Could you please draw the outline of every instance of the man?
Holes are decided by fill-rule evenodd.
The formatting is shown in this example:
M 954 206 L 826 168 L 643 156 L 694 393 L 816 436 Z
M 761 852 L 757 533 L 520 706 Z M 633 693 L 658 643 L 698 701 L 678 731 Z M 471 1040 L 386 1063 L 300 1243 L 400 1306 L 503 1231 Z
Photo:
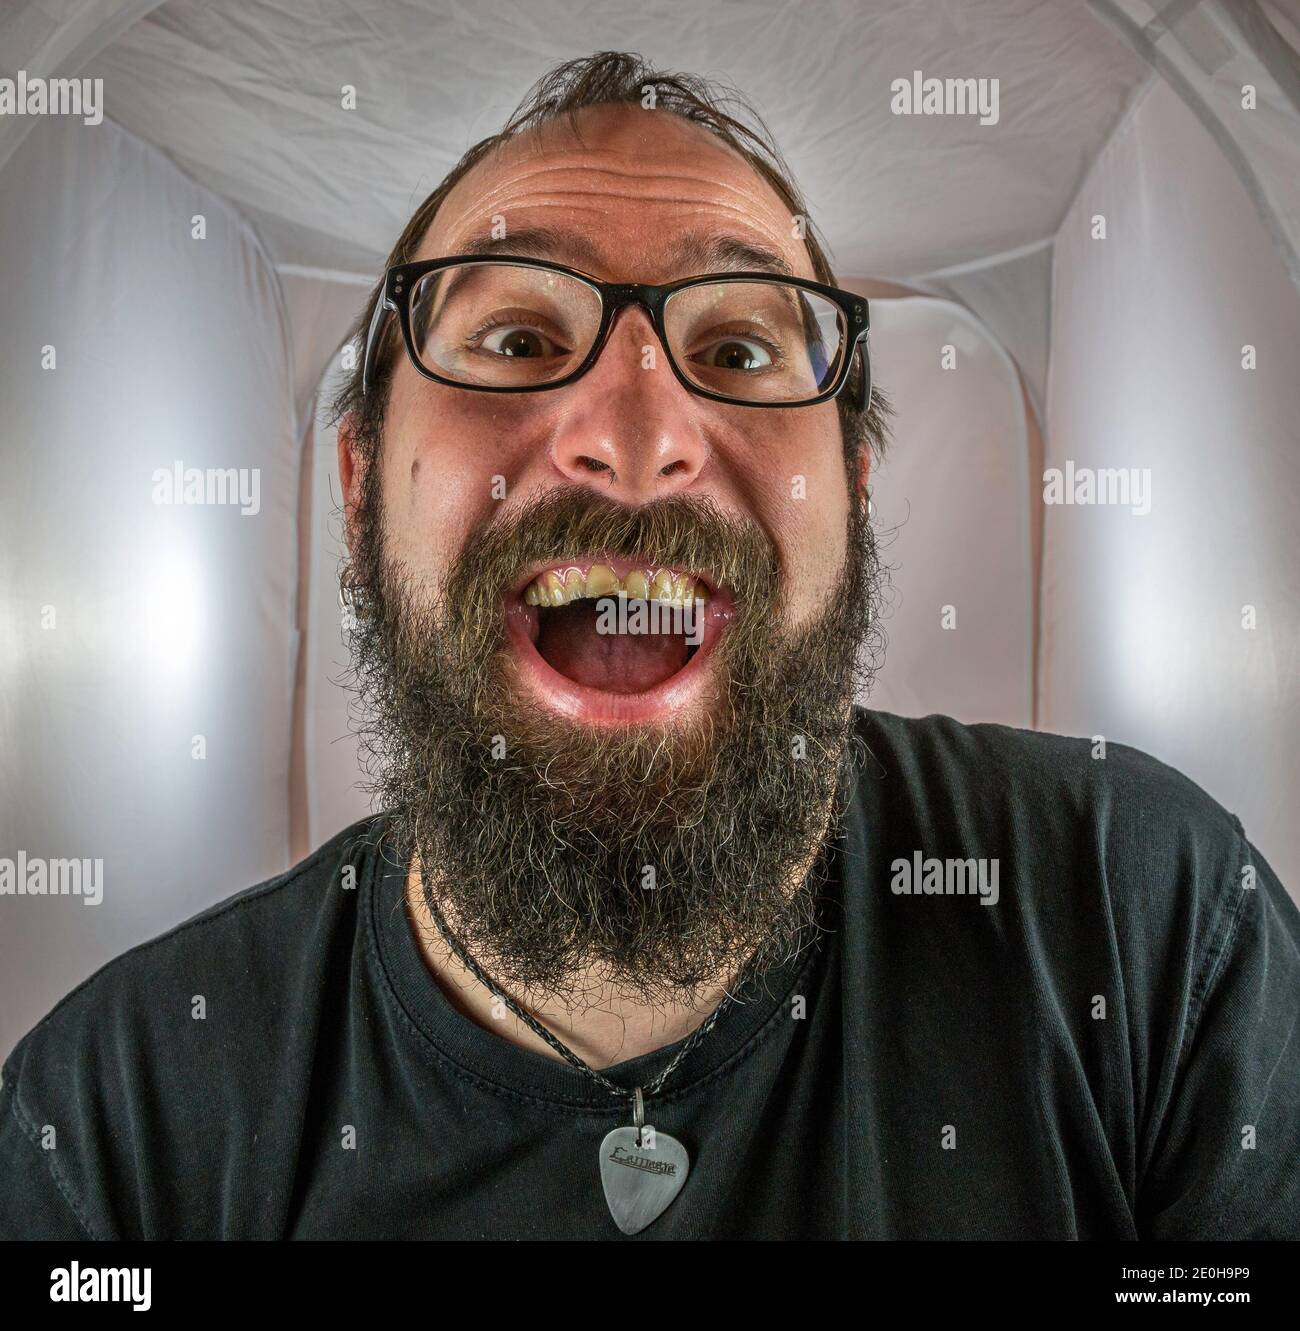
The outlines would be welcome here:
M 606 53 L 553 70 L 504 131 L 472 151 L 412 218 L 356 331 L 362 360 L 337 401 L 356 670 L 380 815 L 345 831 L 283 876 L 242 893 L 102 969 L 25 1038 L 4 1068 L 0 1230 L 35 1237 L 489 1237 L 1245 1238 L 1299 1234 L 1300 917 L 1238 821 L 1187 780 L 1134 750 L 944 719 L 905 720 L 855 707 L 871 676 L 880 572 L 866 519 L 868 469 L 883 440 L 884 405 L 870 399 L 865 302 L 838 288 L 776 152 L 728 117 L 707 85 Z

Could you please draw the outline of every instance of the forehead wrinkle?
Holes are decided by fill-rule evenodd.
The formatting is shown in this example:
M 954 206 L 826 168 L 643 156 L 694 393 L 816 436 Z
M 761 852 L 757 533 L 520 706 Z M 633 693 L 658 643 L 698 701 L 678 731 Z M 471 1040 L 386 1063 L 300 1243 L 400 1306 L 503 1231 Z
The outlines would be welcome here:
M 507 168 L 505 177 L 478 184 L 478 193 L 461 205 L 454 220 L 437 229 L 448 235 L 462 234 L 466 223 L 497 212 L 507 214 L 510 209 L 564 207 L 599 209 L 603 203 L 660 204 L 669 208 L 693 210 L 699 216 L 712 209 L 738 217 L 750 231 L 771 232 L 763 237 L 792 259 L 795 271 L 812 271 L 803 245 L 790 245 L 786 207 L 751 165 L 722 145 L 728 160 L 743 169 L 743 180 L 731 183 L 702 166 L 697 172 L 678 166 L 648 173 L 644 163 L 619 150 L 567 147 L 559 153 L 537 149 L 532 162 L 489 157 L 486 161 Z M 563 178 L 575 174 L 596 178 L 582 188 Z M 701 199 L 692 187 L 705 184 L 715 197 Z M 476 181 L 477 170 L 458 183 L 454 193 Z M 595 154 L 610 158 L 607 164 L 586 160 Z M 579 157 L 584 160 L 554 161 L 555 156 Z M 547 197 L 532 200 L 526 196 L 539 193 Z
M 678 167 L 656 171 L 648 170 L 644 162 L 631 162 L 626 169 L 587 163 L 558 164 L 549 161 L 533 168 L 514 171 L 485 191 L 484 197 L 498 196 L 516 190 L 521 186 L 536 189 L 538 178 L 561 176 L 573 173 L 594 177 L 613 176 L 625 184 L 620 190 L 607 185 L 594 185 L 586 191 L 569 187 L 567 192 L 640 199 L 652 198 L 667 187 L 704 184 L 711 190 L 720 190 L 778 213 L 782 207 L 769 185 L 746 165 L 744 182 L 729 182 L 704 168 L 694 172 Z M 545 192 L 564 190 L 564 186 L 548 185 L 542 187 Z M 687 196 L 684 192 L 668 196 L 683 199 Z M 641 188 L 626 189 L 627 183 Z
M 629 106 L 589 107 L 581 118 L 593 121 L 587 137 L 555 120 L 532 127 L 497 146 L 458 184 L 458 188 L 495 169 L 506 177 L 483 193 L 488 198 L 543 174 L 574 171 L 623 176 L 636 183 L 677 180 L 731 191 L 762 207 L 785 209 L 771 185 L 742 153 L 701 126 L 676 115 L 648 116 Z M 727 184 L 726 175 L 738 176 L 744 184 Z
M 681 233 L 691 232 L 691 238 L 707 243 L 713 234 L 731 236 L 783 254 L 794 275 L 812 276 L 811 262 L 802 246 L 790 244 L 784 230 L 775 226 L 769 231 L 761 226 L 750 210 L 724 202 L 676 198 L 661 201 L 669 208 L 668 216 L 653 222 L 637 217 L 638 230 L 648 225 L 653 228 L 648 238 L 632 245 L 644 269 L 672 257 Z M 550 195 L 545 201 L 521 201 L 515 206 L 529 209 L 529 218 L 518 222 L 519 228 L 553 225 L 555 230 L 577 232 L 586 241 L 582 250 L 593 249 L 604 261 L 598 266 L 606 272 L 628 265 L 628 236 L 610 236 L 610 228 L 604 224 L 591 235 L 569 222 L 552 222 L 539 214 L 558 209 L 570 218 L 574 212 L 605 200 L 641 202 L 637 195 L 605 194 L 598 196 L 577 192 Z M 481 218 L 492 209 L 478 208 L 467 212 L 468 225 L 462 229 L 460 217 L 447 231 L 458 241 L 428 248 L 447 254 L 458 253 L 481 228 Z M 590 265 L 595 256 L 584 253 L 580 256 Z M 592 276 L 603 276 L 601 271 L 593 271 Z

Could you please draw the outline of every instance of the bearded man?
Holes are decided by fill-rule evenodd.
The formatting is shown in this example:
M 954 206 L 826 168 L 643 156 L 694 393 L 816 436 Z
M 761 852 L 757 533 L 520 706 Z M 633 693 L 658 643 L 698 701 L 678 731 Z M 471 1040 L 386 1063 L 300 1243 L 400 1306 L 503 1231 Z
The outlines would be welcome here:
M 867 301 L 838 285 L 777 150 L 706 83 L 604 52 L 546 75 L 501 133 L 474 147 L 410 220 L 354 332 L 359 363 L 335 403 L 349 560 L 343 579 L 369 769 L 380 810 L 280 877 L 246 891 L 105 968 L 28 1035 L 5 1068 L 0 1230 L 43 1237 L 1236 1238 L 1299 1232 L 1300 918 L 1238 821 L 1183 777 L 1136 751 L 992 726 L 866 712 L 882 578 L 868 520 L 867 484 L 889 413 L 870 380 Z M 58 1124 L 58 1151 L 40 1149 L 44 1124 Z

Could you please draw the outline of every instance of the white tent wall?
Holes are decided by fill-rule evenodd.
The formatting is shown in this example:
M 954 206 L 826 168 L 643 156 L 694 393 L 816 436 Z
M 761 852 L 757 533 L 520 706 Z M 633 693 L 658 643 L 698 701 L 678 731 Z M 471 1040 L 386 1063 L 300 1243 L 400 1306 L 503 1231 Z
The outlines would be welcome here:
M 358 753 L 349 730 L 348 699 L 343 687 L 347 656 L 340 627 L 336 577 L 342 553 L 335 431 L 316 422 L 330 395 L 321 378 L 321 366 L 327 363 L 326 382 L 340 366 L 338 350 L 368 293 L 371 280 L 344 273 L 281 266 L 279 270 L 294 343 L 294 412 L 302 427 L 299 501 L 297 631 L 302 646 L 296 663 L 289 810 L 291 852 L 295 861 L 306 856 L 325 836 L 315 837 L 315 828 L 337 831 L 369 810 L 357 791 Z
M 119 952 L 287 865 L 297 465 L 286 319 L 275 274 L 248 225 L 228 204 L 181 174 L 160 152 L 113 125 L 49 118 L 38 123 L 0 172 L 0 451 L 4 459 L 0 562 L 0 852 L 8 858 L 101 860 L 103 897 L 0 895 L 0 1048 L 2 1052 L 77 983 Z M 155 472 L 184 468 L 241 468 L 258 478 L 256 515 L 233 505 L 155 503 Z M 206 220 L 206 239 L 191 238 L 195 215 Z
M 1024 401 L 1015 365 L 978 319 L 954 302 L 920 296 L 872 302 L 873 370 L 897 411 L 891 448 L 871 481 L 876 535 L 882 560 L 891 568 L 892 599 L 882 620 L 889 646 L 869 700 L 874 707 L 909 715 L 943 712 L 963 720 L 1030 726 L 1033 722 L 1033 575 L 1029 459 Z
M 309 21 L 276 0 L 166 0 L 118 36 L 80 72 L 103 78 L 112 116 L 161 145 L 190 173 L 233 201 L 257 226 L 278 262 L 362 271 L 373 270 L 412 210 L 469 145 L 496 131 L 535 78 L 557 61 L 603 49 L 641 51 L 661 66 L 722 76 L 757 101 L 825 229 L 841 271 L 898 278 L 1015 249 L 1050 235 L 1084 167 L 1105 139 L 1148 66 L 1078 1 L 998 0 L 993 4 L 956 0 L 804 0 L 800 3 L 740 0 L 687 17 L 681 0 L 609 0 L 599 5 L 543 0 L 524 6 L 496 0 L 470 5 L 421 0 L 358 7 L 352 0 L 314 0 Z M 890 81 L 918 69 L 941 74 L 1000 74 L 1002 91 L 997 127 L 983 126 L 973 117 L 896 116 L 891 108 Z M 356 89 L 355 107 L 341 105 L 344 86 Z
M 79 75 L 86 63 L 155 8 L 162 0 L 62 0 L 56 6 L 36 0 L 10 0 L 0 13 L 0 74 L 13 78 L 20 69 L 35 78 L 66 78 Z M 0 168 L 5 164 L 37 121 L 24 115 L 0 116 Z
M 1300 289 L 1300 0 L 1103 0 L 1089 0 L 1090 8 L 1173 89 L 1202 122 L 1256 204 L 1293 281 Z
M 1019 250 L 981 262 L 909 279 L 907 286 L 951 299 L 969 309 L 1014 359 L 1024 381 L 1033 407 L 1040 420 L 1043 415 L 1050 343 L 1051 238 Z
M 1300 651 L 1300 572 L 1294 518 L 1300 504 L 1300 375 L 1296 374 L 1300 305 L 1283 259 L 1246 191 L 1208 133 L 1169 87 L 1157 82 L 1132 111 L 1095 163 L 1056 236 L 1047 436 L 1048 467 L 1150 469 L 1150 513 L 1142 517 L 1121 506 L 1051 504 L 1046 507 L 1039 723 L 1044 729 L 1131 743 L 1184 771 L 1234 811 L 1293 894 L 1300 888 L 1300 708 L 1295 687 Z M 1257 368 L 1242 368 L 1245 346 L 1256 348 Z M 1106 239 L 1093 239 L 1095 216 L 1106 218 Z
M 291 329 L 294 352 L 294 407 L 298 421 L 308 425 L 314 412 L 323 370 L 339 350 L 351 325 L 362 308 L 378 274 L 366 276 L 301 268 L 291 265 L 277 265 Z

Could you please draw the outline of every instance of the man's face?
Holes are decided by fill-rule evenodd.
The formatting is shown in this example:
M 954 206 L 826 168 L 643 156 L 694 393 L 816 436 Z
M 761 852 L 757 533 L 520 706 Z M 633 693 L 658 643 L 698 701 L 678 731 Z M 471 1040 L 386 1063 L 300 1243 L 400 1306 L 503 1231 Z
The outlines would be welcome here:
M 530 495 L 573 484 L 629 506 L 673 495 L 708 496 L 724 511 L 756 521 L 776 548 L 788 596 L 791 626 L 804 622 L 824 604 L 844 559 L 849 495 L 835 405 L 776 411 L 716 403 L 689 393 L 671 373 L 645 311 L 627 306 L 594 368 L 569 388 L 534 394 L 484 394 L 444 386 L 422 378 L 402 355 L 397 366 L 385 435 L 384 507 L 390 521 L 391 553 L 419 576 L 440 577 L 474 530 L 508 517 Z M 460 180 L 440 209 L 416 258 L 463 253 L 465 241 L 488 234 L 495 216 L 504 217 L 508 233 L 539 225 L 571 233 L 584 250 L 547 255 L 605 280 L 664 283 L 692 274 L 669 257 L 683 232 L 732 236 L 778 251 L 799 277 L 815 278 L 805 249 L 778 197 L 744 160 L 680 118 L 635 108 L 597 109 L 582 118 L 585 147 L 559 126 L 549 127 L 543 139 L 513 143 Z M 529 705 L 557 708 L 584 722 L 597 719 L 602 703 L 546 690 L 532 673 L 520 672 Z M 658 721 L 698 702 L 702 672 L 690 693 L 676 693 L 657 710 Z M 646 345 L 657 350 L 655 369 L 641 368 Z M 795 476 L 804 476 L 804 498 L 796 498 Z M 494 483 L 504 477 L 506 498 Z
M 382 789 L 425 861 L 458 868 L 440 887 L 464 940 L 496 955 L 500 976 L 553 989 L 565 968 L 595 963 L 642 987 L 683 986 L 742 956 L 789 911 L 791 872 L 817 834 L 837 779 L 858 640 L 864 635 L 875 570 L 861 516 L 865 458 L 850 491 L 836 406 L 759 410 L 694 396 L 672 374 L 646 312 L 624 307 L 595 366 L 569 387 L 501 396 L 434 384 L 397 355 L 379 460 L 368 476 L 341 429 L 340 455 L 354 564 L 373 607 L 357 645 L 359 675 L 381 714 L 370 737 L 389 767 Z M 816 276 L 781 200 L 745 161 L 703 131 L 673 116 L 621 106 L 582 113 L 582 143 L 560 124 L 513 142 L 477 165 L 446 197 L 416 257 L 456 255 L 504 219 L 508 235 L 541 226 L 572 239 L 546 256 L 606 280 L 663 283 L 694 274 L 674 254 L 685 236 L 726 237 L 779 254 L 797 276 Z M 698 649 L 671 634 L 601 637 L 592 599 L 562 608 L 535 604 L 527 586 L 550 569 L 587 571 L 594 563 L 622 578 L 633 601 L 643 594 L 626 576 L 665 569 L 697 578 L 709 594 Z

